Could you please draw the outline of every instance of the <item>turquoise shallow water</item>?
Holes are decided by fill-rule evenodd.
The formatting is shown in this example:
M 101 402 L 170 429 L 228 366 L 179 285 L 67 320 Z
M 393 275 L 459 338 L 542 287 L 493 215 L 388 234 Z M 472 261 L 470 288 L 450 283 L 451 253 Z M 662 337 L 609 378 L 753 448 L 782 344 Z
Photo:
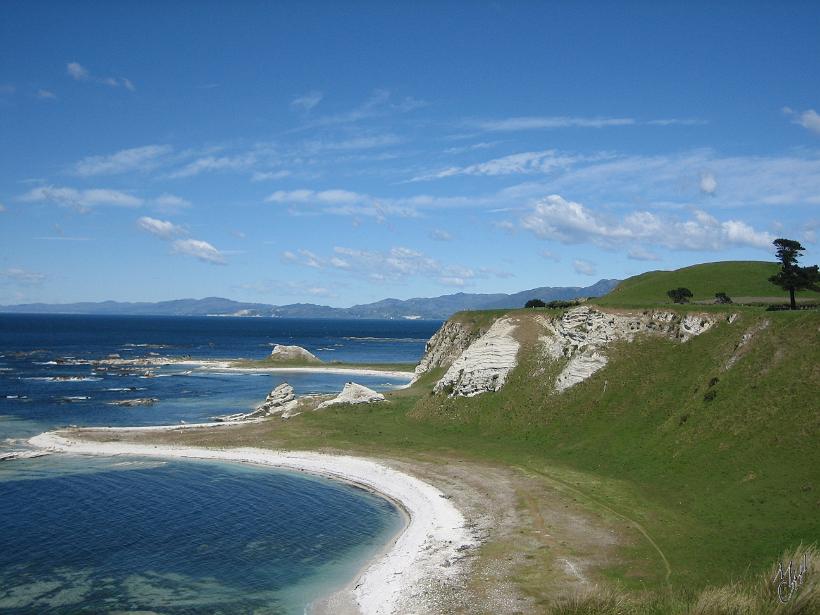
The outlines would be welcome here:
M 156 459 L 55 457 L 3 464 L 0 473 L 0 613 L 55 613 L 141 611 L 168 613 L 304 613 L 305 605 L 347 584 L 365 560 L 373 556 L 401 528 L 401 516 L 390 503 L 365 491 L 321 478 L 241 464 Z
M 138 611 L 160 613 L 303 613 L 306 605 L 349 583 L 361 565 L 389 541 L 402 524 L 400 513 L 385 500 L 342 483 L 242 464 L 174 460 L 165 462 L 124 457 L 86 458 L 61 455 L 0 462 L 0 613 L 110 613 Z M 31 435 L 65 425 L 142 425 L 208 421 L 211 416 L 252 409 L 273 387 L 287 378 L 298 394 L 339 392 L 348 377 L 328 374 L 282 375 L 199 372 L 174 366 L 154 370 L 150 378 L 134 370 L 97 370 L 88 362 L 116 353 L 123 357 L 160 355 L 210 359 L 265 356 L 273 343 L 299 344 L 330 360 L 366 362 L 415 362 L 422 354 L 425 342 L 440 323 L 364 321 L 288 321 L 272 319 L 0 316 L 0 453 L 20 449 Z M 361 383 L 384 391 L 405 381 L 382 377 L 356 378 Z M 148 396 L 160 400 L 151 407 L 111 406 L 114 400 Z

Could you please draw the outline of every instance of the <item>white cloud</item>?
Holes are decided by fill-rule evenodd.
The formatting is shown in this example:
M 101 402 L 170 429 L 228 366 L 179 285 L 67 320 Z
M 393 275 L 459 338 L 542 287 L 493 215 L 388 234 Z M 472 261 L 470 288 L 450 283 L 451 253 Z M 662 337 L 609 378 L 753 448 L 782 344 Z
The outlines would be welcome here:
M 434 258 L 419 251 L 404 247 L 394 247 L 384 252 L 336 246 L 329 257 L 322 257 L 307 249 L 287 250 L 281 254 L 283 262 L 316 269 L 336 270 L 367 279 L 374 282 L 398 283 L 409 277 L 422 276 L 430 278 L 445 286 L 464 286 L 472 279 L 478 277 L 505 277 L 510 274 L 493 270 L 483 270 L 478 273 L 467 267 L 444 264 Z
M 67 72 L 70 76 L 76 80 L 80 81 L 84 81 L 90 79 L 90 74 L 86 68 L 76 62 L 72 62 L 67 64 Z
M 588 261 L 580 259 L 573 260 L 573 269 L 578 273 L 584 275 L 591 276 L 595 275 L 596 271 L 596 266 L 592 263 Z
M 574 127 L 589 128 L 601 128 L 606 127 L 632 125 L 636 124 L 636 120 L 632 118 L 586 117 L 553 116 L 524 116 L 476 122 L 477 127 L 487 131 L 516 131 L 542 129 L 553 129 Z
M 124 149 L 109 155 L 86 157 L 75 164 L 72 170 L 74 174 L 84 177 L 103 175 L 110 175 L 136 171 L 145 171 L 155 168 L 159 163 L 161 159 L 171 153 L 174 149 L 169 145 L 148 145 L 134 148 Z
M 717 188 L 718 184 L 714 174 L 706 172 L 701 174 L 699 186 L 701 191 L 705 194 L 709 194 L 710 195 L 714 194 Z
M 192 162 L 171 174 L 170 178 L 183 178 L 196 176 L 204 172 L 231 170 L 239 171 L 251 169 L 257 161 L 257 157 L 252 153 L 239 155 L 219 157 L 209 156 L 200 158 Z
M 451 234 L 447 231 L 442 229 L 433 229 L 430 233 L 431 238 L 437 241 L 451 241 L 453 238 Z
M 783 113 L 793 117 L 793 123 L 800 125 L 808 130 L 817 134 L 820 134 L 820 116 L 813 108 L 802 112 L 798 112 L 788 107 L 783 107 Z
M 56 100 L 57 98 L 56 94 L 50 90 L 44 89 L 38 89 L 35 95 L 38 99 L 45 100 Z
M 175 253 L 183 254 L 192 256 L 204 262 L 222 265 L 226 264 L 226 260 L 223 254 L 211 244 L 203 240 L 191 239 L 179 239 L 172 242 L 172 246 Z
M 744 222 L 736 220 L 719 221 L 708 213 L 694 210 L 692 219 L 684 220 L 663 216 L 647 211 L 633 211 L 620 219 L 607 219 L 579 203 L 568 201 L 557 195 L 550 195 L 534 205 L 531 211 L 522 218 L 521 225 L 541 238 L 557 240 L 566 243 L 591 243 L 607 247 L 615 247 L 634 242 L 648 243 L 672 249 L 687 250 L 707 250 L 716 251 L 735 246 L 769 249 L 774 238 L 771 234 L 756 230 Z
M 46 278 L 45 274 L 28 270 L 18 267 L 12 267 L 0 271 L 0 278 L 14 283 L 26 285 L 34 285 L 39 284 Z
M 540 173 L 545 174 L 561 169 L 565 169 L 589 158 L 582 156 L 559 152 L 555 150 L 538 151 L 518 153 L 463 167 L 451 167 L 432 173 L 416 177 L 409 181 L 419 181 L 444 178 L 458 175 L 491 176 Z M 597 155 L 594 159 L 600 159 L 601 155 Z
M 658 261 L 662 259 L 656 254 L 639 246 L 633 248 L 628 251 L 627 257 L 632 260 L 645 261 Z
M 164 193 L 152 201 L 154 205 L 158 210 L 165 212 L 171 213 L 191 207 L 191 202 L 181 197 L 168 193 Z
M 318 191 L 307 189 L 298 189 L 287 191 L 277 190 L 266 198 L 265 202 L 288 205 L 319 206 L 323 212 L 338 215 L 354 215 L 374 217 L 378 220 L 383 221 L 390 215 L 401 217 L 416 217 L 415 207 L 420 204 L 419 197 L 408 199 L 382 199 L 369 195 L 341 189 L 333 189 Z
M 66 65 L 67 74 L 75 80 L 83 82 L 89 82 L 106 85 L 113 88 L 123 87 L 131 91 L 135 91 L 135 86 L 129 79 L 122 77 L 99 77 L 91 74 L 89 70 L 77 62 L 71 62 Z
M 278 171 L 264 171 L 266 172 L 258 171 L 253 173 L 251 180 L 254 182 L 283 179 L 292 175 L 291 171 L 285 170 L 280 170 Z
M 53 202 L 61 205 L 73 207 L 81 212 L 85 212 L 96 206 L 137 207 L 143 204 L 142 199 L 120 191 L 108 189 L 91 189 L 79 190 L 67 187 L 42 186 L 33 189 L 21 196 L 20 200 L 26 202 Z
M 312 91 L 302 96 L 295 98 L 290 103 L 292 107 L 306 111 L 310 111 L 320 103 L 323 98 L 323 93 L 318 91 Z
M 169 239 L 176 235 L 183 234 L 184 230 L 180 227 L 170 222 L 145 216 L 138 218 L 137 223 L 138 227 L 142 230 L 164 239 Z
M 558 262 L 561 260 L 559 256 L 553 252 L 547 249 L 539 251 L 539 255 L 546 259 L 551 261 Z

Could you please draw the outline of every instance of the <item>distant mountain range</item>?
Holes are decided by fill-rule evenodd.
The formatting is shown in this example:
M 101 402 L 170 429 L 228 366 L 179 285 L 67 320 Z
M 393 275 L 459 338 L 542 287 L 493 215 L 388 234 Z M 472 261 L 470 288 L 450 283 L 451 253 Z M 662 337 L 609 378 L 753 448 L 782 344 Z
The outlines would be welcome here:
M 0 313 L 73 314 L 104 315 L 208 316 L 276 317 L 287 318 L 423 319 L 442 320 L 461 310 L 497 309 L 523 307 L 528 300 L 537 298 L 546 301 L 602 296 L 611 291 L 620 281 L 603 279 L 588 287 L 542 287 L 511 294 L 487 294 L 459 293 L 430 298 L 418 298 L 403 300 L 389 298 L 372 303 L 341 308 L 305 303 L 292 304 L 280 306 L 258 303 L 244 303 L 216 297 L 200 299 L 182 299 L 152 303 L 146 302 L 117 302 L 113 301 L 60 304 L 37 303 L 5 306 L 0 306 Z

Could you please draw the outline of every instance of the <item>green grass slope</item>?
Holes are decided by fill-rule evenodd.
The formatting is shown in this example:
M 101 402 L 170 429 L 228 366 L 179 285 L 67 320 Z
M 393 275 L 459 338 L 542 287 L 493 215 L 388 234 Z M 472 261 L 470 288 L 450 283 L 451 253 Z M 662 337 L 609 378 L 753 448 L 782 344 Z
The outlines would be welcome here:
M 778 271 L 779 265 L 773 262 L 751 261 L 728 261 L 695 265 L 673 271 L 652 271 L 625 280 L 606 296 L 595 301 L 601 305 L 608 306 L 650 306 L 670 303 L 665 291 L 679 287 L 685 287 L 691 290 L 694 296 L 692 301 L 711 301 L 717 292 L 724 292 L 736 300 L 741 299 L 746 300 L 754 298 L 758 300 L 767 298 L 784 303 L 788 302 L 788 294 L 769 282 L 768 278 Z M 798 293 L 798 299 L 820 300 L 820 293 L 805 291 Z

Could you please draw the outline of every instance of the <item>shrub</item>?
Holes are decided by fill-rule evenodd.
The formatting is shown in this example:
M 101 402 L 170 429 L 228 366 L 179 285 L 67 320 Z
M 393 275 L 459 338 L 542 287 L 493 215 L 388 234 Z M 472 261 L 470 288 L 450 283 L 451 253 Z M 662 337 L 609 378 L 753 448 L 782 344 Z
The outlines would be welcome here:
M 672 289 L 667 291 L 667 295 L 674 303 L 681 304 L 688 303 L 688 300 L 693 297 L 692 293 L 688 288 L 682 287 L 678 287 L 680 288 Z
M 715 294 L 715 304 L 732 304 L 733 302 L 731 298 L 724 292 L 719 292 Z
M 538 298 L 527 301 L 524 307 L 527 308 L 542 308 L 547 306 L 544 301 Z

